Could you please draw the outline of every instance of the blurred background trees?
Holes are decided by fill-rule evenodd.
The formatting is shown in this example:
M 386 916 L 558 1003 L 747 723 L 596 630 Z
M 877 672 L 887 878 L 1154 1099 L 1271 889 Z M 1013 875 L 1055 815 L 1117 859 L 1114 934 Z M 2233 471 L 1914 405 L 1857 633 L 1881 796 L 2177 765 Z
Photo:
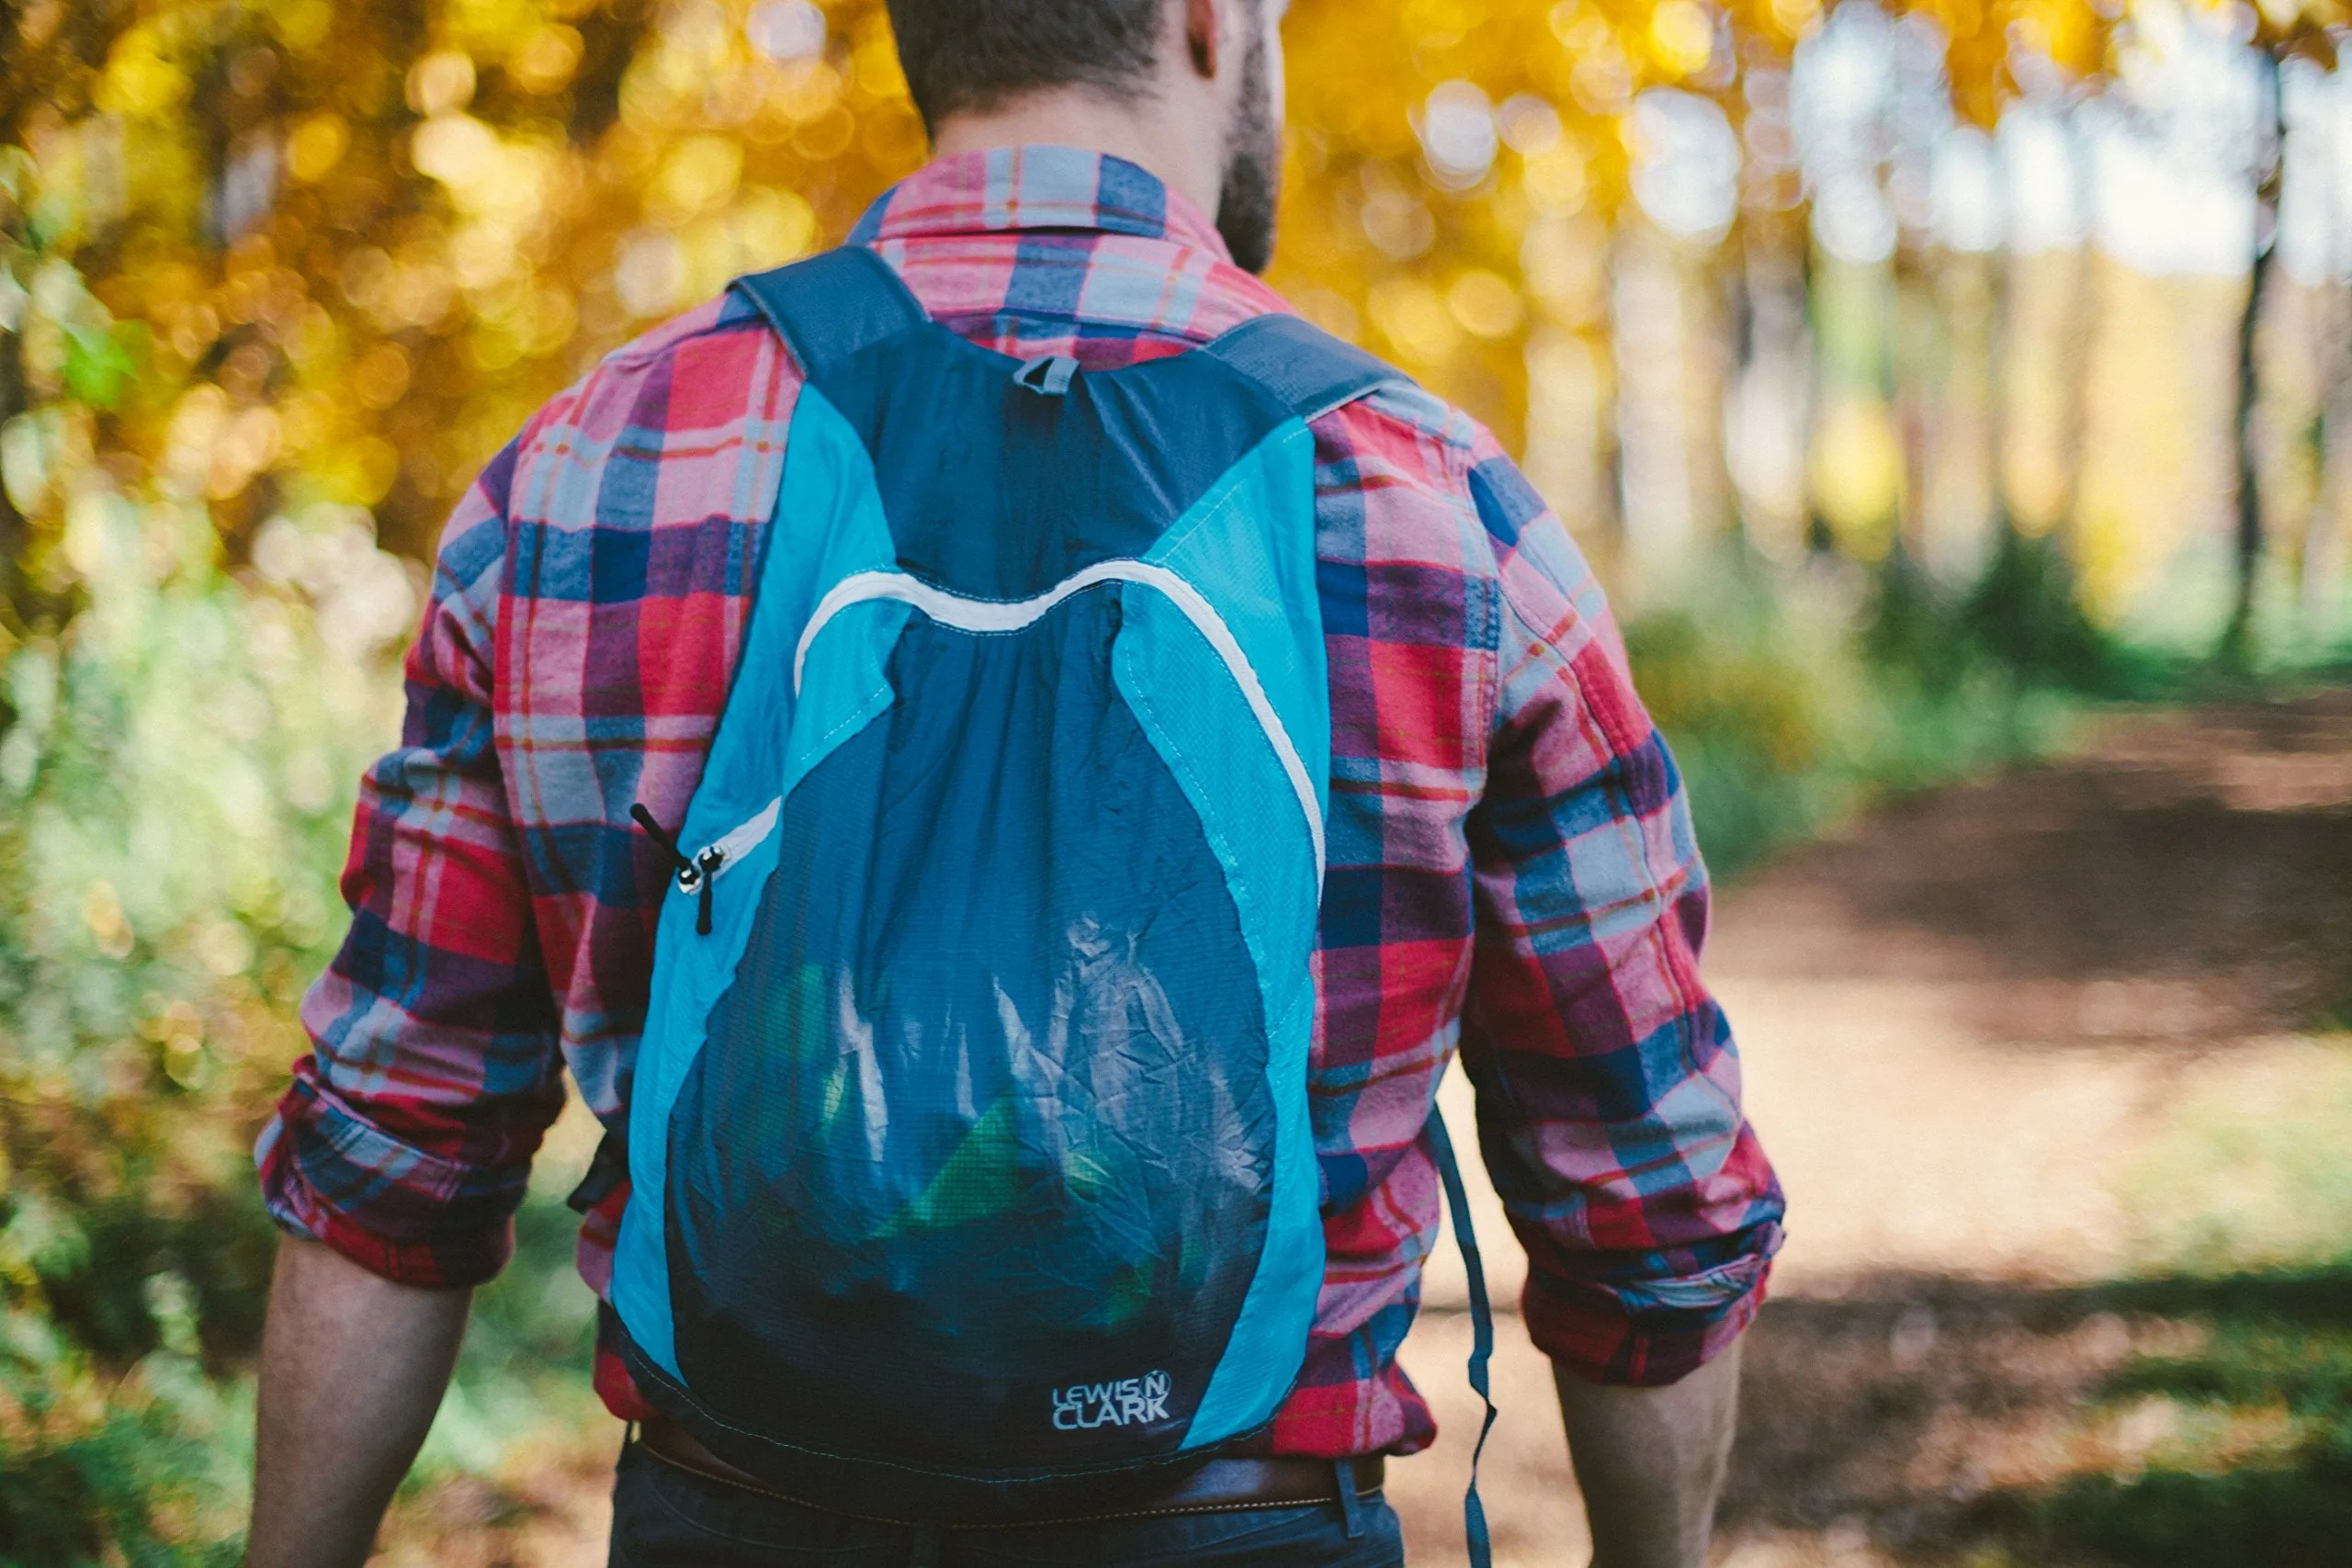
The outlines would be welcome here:
M 2228 564 L 2235 496 L 2258 497 L 2268 650 L 2331 646 L 2340 630 L 2342 462 L 2332 324 L 2351 251 L 2345 96 L 2334 70 L 2333 0 L 2211 9 L 2171 0 L 1949 0 L 1903 10 L 1790 0 L 1724 8 L 1696 0 L 1416 0 L 1354 7 L 1304 0 L 1293 9 L 1293 182 L 1277 279 L 1315 319 L 1393 357 L 1497 426 L 1630 598 L 1671 604 L 1725 540 L 1781 566 L 1824 552 L 1871 565 L 1898 556 L 1953 593 L 1973 587 L 2007 536 L 2058 541 L 2100 626 L 2202 652 L 2239 585 Z M 0 105 L 31 186 L 26 220 L 85 276 L 114 345 L 77 349 L 75 377 L 106 403 L 109 454 L 201 498 L 236 564 L 269 520 L 325 504 L 366 509 L 389 549 L 417 559 L 478 463 L 594 355 L 748 271 L 825 244 L 923 152 L 876 0 L 458 0 L 420 7 L 129 2 L 23 7 L 0 79 Z M 36 618 L 49 540 L 37 506 L 10 517 L 17 618 Z M 2233 476 L 2232 412 L 2245 414 L 2249 486 Z
M 289 1007 L 341 929 L 334 882 L 356 773 L 394 722 L 395 673 L 438 524 L 480 462 L 600 353 L 748 272 L 821 248 L 925 152 L 876 0 L 26 0 L 0 44 L 0 1553 L 23 1562 L 226 1560 L 235 1530 L 239 1367 L 253 1345 L 269 1238 L 243 1168 L 244 1144 L 300 1041 Z M 2074 693 L 2132 693 L 2222 653 L 2245 669 L 2326 662 L 2352 637 L 2352 106 L 2335 0 L 2211 6 L 2169 0 L 1294 0 L 1290 186 L 1274 280 L 1307 316 L 1394 360 L 1498 429 L 1613 586 L 1647 695 L 1676 739 L 1719 868 L 1822 825 L 1871 789 L 1918 783 L 2044 744 Z

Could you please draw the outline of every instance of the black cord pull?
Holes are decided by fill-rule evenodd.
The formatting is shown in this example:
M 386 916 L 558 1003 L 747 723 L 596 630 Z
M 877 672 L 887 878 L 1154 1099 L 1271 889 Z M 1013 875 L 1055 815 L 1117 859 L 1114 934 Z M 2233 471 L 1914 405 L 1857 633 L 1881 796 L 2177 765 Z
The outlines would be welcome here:
M 630 816 L 639 828 L 660 846 L 668 852 L 682 871 L 692 868 L 694 863 L 683 852 L 676 838 L 662 827 L 646 806 L 639 802 L 630 807 Z
M 681 890 L 697 894 L 696 934 L 707 937 L 713 930 L 713 885 L 716 872 L 725 856 L 716 846 L 705 851 L 700 862 L 685 854 L 676 837 L 662 828 L 648 808 L 640 803 L 631 805 L 630 817 L 644 832 L 670 854 L 676 865 L 676 881 Z

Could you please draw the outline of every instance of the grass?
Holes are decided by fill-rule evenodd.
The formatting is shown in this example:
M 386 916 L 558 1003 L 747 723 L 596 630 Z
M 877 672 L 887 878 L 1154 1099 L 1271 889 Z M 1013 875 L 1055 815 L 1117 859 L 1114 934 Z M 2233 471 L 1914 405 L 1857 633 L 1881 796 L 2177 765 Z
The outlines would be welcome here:
M 2075 1476 L 2023 1503 L 2031 1538 L 2126 1568 L 2195 1563 L 2203 1568 L 2330 1568 L 2352 1559 L 2352 1036 L 2312 1040 L 2302 1055 L 2257 1095 L 2193 1103 L 2176 1114 L 2122 1184 L 2128 1208 L 2139 1214 L 2143 1250 L 2172 1272 L 2108 1288 L 2115 1311 L 2177 1323 L 2194 1332 L 2178 1350 L 2136 1356 L 2107 1379 L 2096 1400 L 2100 1411 L 2148 1412 L 2162 1427 L 2143 1464 L 2113 1474 Z
M 2154 1439 L 2143 1460 L 2109 1473 L 2075 1475 L 2036 1494 L 2003 1500 L 2030 1550 L 2131 1568 L 2335 1568 L 2345 1562 L 2352 1535 L 2352 1258 L 2325 1265 L 2205 1278 L 2189 1276 L 2118 1286 L 2103 1293 L 2123 1313 L 2168 1318 L 2199 1331 L 2198 1348 L 2181 1353 L 2137 1356 L 2105 1381 L 2093 1408 L 2134 1420 L 2153 1413 Z
M 2085 1303 L 2141 1325 L 2143 1348 L 2100 1382 L 2082 1416 L 2085 1427 L 2139 1434 L 2107 1463 L 1998 1500 L 1992 1514 L 2022 1562 L 2108 1564 L 2117 1568 L 2334 1568 L 2352 1559 L 2352 1036 L 2313 1038 L 2269 1082 L 2225 1098 L 2200 1097 L 2176 1111 L 2119 1185 L 2153 1275 L 2096 1288 Z
M 2172 1111 L 2142 1153 L 2117 1173 L 2116 1188 L 2134 1227 L 2133 1248 L 2154 1268 L 2218 1279 L 2260 1269 L 2296 1268 L 2316 1259 L 2352 1258 L 2352 1034 L 2333 1032 L 2299 1042 L 2278 1071 L 2199 1093 Z
M 2214 1273 L 2188 1271 L 2062 1288 L 1949 1277 L 1889 1275 L 1853 1282 L 1837 1298 L 1792 1296 L 1767 1303 L 1750 1346 L 1740 1444 L 1724 1517 L 1735 1540 L 1794 1535 L 1829 1548 L 1840 1533 L 1875 1549 L 1857 1562 L 1937 1568 L 2341 1568 L 2352 1528 L 2352 1256 L 2324 1261 Z M 1766 1563 L 1821 1561 L 1762 1553 Z M 1926 1349 L 1904 1353 L 1925 1325 Z

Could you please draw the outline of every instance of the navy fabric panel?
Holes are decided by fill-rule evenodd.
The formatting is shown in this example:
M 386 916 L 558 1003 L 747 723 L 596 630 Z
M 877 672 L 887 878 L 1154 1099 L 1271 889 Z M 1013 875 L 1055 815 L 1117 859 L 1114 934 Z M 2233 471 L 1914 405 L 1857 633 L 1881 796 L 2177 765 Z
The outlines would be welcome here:
M 1021 362 L 980 348 L 936 326 L 879 343 L 849 364 L 818 371 L 811 379 L 866 443 L 904 570 L 960 595 L 1003 600 L 1031 598 L 1095 561 L 1143 556 L 1169 525 L 1292 414 L 1286 404 L 1209 355 L 1183 354 L 1114 371 L 1080 373 L 1061 397 L 1042 396 L 1014 383 Z
M 1195 813 L 1114 687 L 1111 653 L 1126 589 L 1108 583 L 1073 596 L 1021 635 L 970 635 L 913 617 L 888 663 L 896 703 L 808 775 L 784 804 L 778 857 L 746 949 L 669 1122 L 668 1253 L 679 1370 L 715 1417 L 749 1430 L 820 1435 L 833 1451 L 981 1467 L 1100 1463 L 1172 1451 L 1223 1350 L 1263 1246 L 1275 1140 L 1263 1007 L 1230 894 Z M 1164 1415 L 1105 1422 L 1102 1404 L 1082 1400 L 1069 1421 L 1069 1391 L 1165 1376 Z
M 980 598 L 1029 598 L 1096 560 L 1143 555 L 1165 527 L 1288 416 L 1311 420 L 1385 383 L 1405 381 L 1400 372 L 1297 317 L 1274 313 L 1240 324 L 1196 352 L 1079 377 L 1065 396 L 1043 398 L 1013 382 L 1021 365 L 934 324 L 887 262 L 854 243 L 735 284 L 792 345 L 806 374 L 866 441 L 906 570 L 956 592 Z M 1063 315 L 1078 308 L 1048 282 L 1049 295 L 1012 299 L 1008 308 Z M 1036 233 L 1023 244 L 1043 252 L 1091 246 L 1091 238 Z
M 1264 386 L 1303 420 L 1309 422 L 1385 384 L 1406 382 L 1403 374 L 1359 348 L 1350 345 L 1298 317 L 1271 313 L 1250 320 L 1227 332 L 1206 346 L 1204 351 Z
M 805 372 L 812 375 L 889 337 L 927 321 L 922 307 L 886 262 L 863 246 L 848 245 L 786 267 L 737 279 L 732 287 L 751 300 L 791 346 Z

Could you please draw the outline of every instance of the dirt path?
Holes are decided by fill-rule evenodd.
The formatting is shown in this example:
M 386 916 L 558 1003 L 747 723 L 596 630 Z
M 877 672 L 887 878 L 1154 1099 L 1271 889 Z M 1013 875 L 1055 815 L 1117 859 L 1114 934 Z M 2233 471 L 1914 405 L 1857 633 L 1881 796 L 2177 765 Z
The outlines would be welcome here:
M 2338 1255 L 2352 1242 L 2352 1177 L 2332 1206 L 2286 1201 L 2278 1150 L 2352 1167 L 2352 694 L 2290 705 L 2118 719 L 2064 764 L 1905 801 L 1752 878 L 1724 898 L 1707 965 L 1742 1040 L 1753 1113 L 1791 1194 L 1791 1235 L 1764 1317 L 1749 1340 L 1745 1414 L 1716 1561 L 1734 1568 L 2075 1562 L 2000 1545 L 2002 1508 L 2078 1476 L 2132 1476 L 2177 1433 L 2178 1412 L 2158 1400 L 2086 1416 L 2082 1403 L 2132 1357 L 2192 1340 L 2177 1287 L 2100 1285 L 2185 1256 L 2211 1230 L 2240 1262 Z M 509 1487 L 449 1490 L 412 1518 L 392 1563 L 558 1565 L 600 1563 L 608 1455 L 521 1463 Z M 1506 1316 L 1495 1376 L 1504 1412 L 1484 1472 L 1501 1568 L 1581 1565 L 1586 1543 L 1544 1362 Z M 1447 1427 L 1439 1449 L 1391 1469 L 1417 1568 L 1461 1563 L 1460 1490 L 1475 1407 L 1464 1384 L 1460 1271 L 1445 1247 L 1405 1359 Z M 2285 1280 L 2265 1307 L 2352 1316 L 2352 1283 Z M 1487 1191 L 1480 1224 L 1501 1299 L 1514 1300 L 1523 1266 Z M 1470 1107 L 1458 1081 L 1448 1085 L 1449 1119 L 1466 1135 Z
M 2321 1256 L 2345 1239 L 2343 1215 L 2300 1213 L 2262 1188 L 2265 1137 L 2352 1104 L 2352 695 L 2298 703 L 2114 720 L 2063 764 L 1902 802 L 1750 879 L 1724 898 L 1707 966 L 1742 1040 L 1752 1112 L 1790 1192 L 1792 1231 L 1765 1315 L 1751 1341 L 1743 1437 L 1725 1502 L 1722 1561 L 1745 1568 L 1933 1560 L 2001 1500 L 2086 1474 L 2129 1474 L 2169 1432 L 2164 1412 L 2088 1421 L 2076 1407 L 2108 1373 L 2183 1329 L 2095 1284 L 2177 1259 L 2208 1231 L 2231 1238 L 2233 1261 Z M 1506 1405 L 1486 1485 L 1503 1564 L 1580 1563 L 1584 1539 L 1540 1359 L 1510 1320 L 1498 1375 Z M 1473 1427 L 1460 1369 L 1465 1325 L 1440 1310 L 1408 1341 L 1406 1363 L 1451 1419 L 1439 1450 L 1398 1467 L 1419 1568 L 1459 1562 L 1461 1440 Z M 1432 1305 L 1459 1301 L 1457 1269 L 1432 1274 Z M 1499 1214 L 1489 1207 L 1481 1237 L 1507 1255 Z M 1508 1254 L 1496 1269 L 1512 1286 L 1524 1265 Z

